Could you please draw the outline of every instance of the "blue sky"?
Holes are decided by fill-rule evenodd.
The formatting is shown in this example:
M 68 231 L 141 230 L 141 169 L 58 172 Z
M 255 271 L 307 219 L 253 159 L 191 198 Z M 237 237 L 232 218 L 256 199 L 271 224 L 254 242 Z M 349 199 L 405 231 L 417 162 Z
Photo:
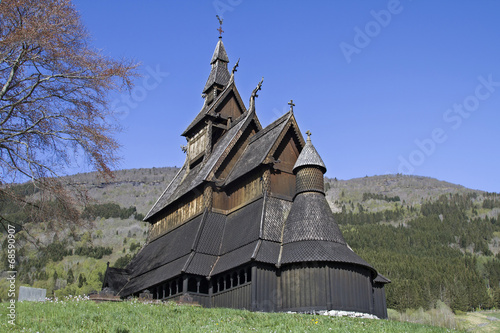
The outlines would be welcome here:
M 264 127 L 288 110 L 287 102 L 293 98 L 295 115 L 302 132 L 311 130 L 313 142 L 328 168 L 327 177 L 345 179 L 398 172 L 432 177 L 480 190 L 500 192 L 499 162 L 500 124 L 500 1 L 409 1 L 272 1 L 228 0 L 190 1 L 130 1 L 126 0 L 88 1 L 78 0 L 74 2 L 93 38 L 93 45 L 114 58 L 126 57 L 142 63 L 140 71 L 145 76 L 137 80 L 133 94 L 110 96 L 125 131 L 117 136 L 122 146 L 120 168 L 143 168 L 182 165 L 185 157 L 180 148 L 186 141 L 180 135 L 202 107 L 201 93 L 210 71 L 209 63 L 218 39 L 216 14 L 223 17 L 223 41 L 230 60 L 229 69 L 241 58 L 235 81 L 247 107 L 250 94 L 263 75 L 264 83 L 256 103 L 256 111 Z

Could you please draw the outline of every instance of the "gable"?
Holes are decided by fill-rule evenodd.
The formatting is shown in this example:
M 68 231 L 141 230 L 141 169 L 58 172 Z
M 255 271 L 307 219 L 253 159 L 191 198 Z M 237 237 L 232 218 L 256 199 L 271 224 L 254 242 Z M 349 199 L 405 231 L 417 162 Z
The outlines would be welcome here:
M 245 110 L 239 102 L 236 97 L 234 91 L 230 91 L 220 103 L 218 107 L 215 110 L 216 114 L 220 115 L 224 119 L 231 117 L 233 121 L 237 118 L 244 113 Z
M 205 125 L 203 120 L 211 116 L 216 116 L 218 112 L 221 112 L 225 104 L 232 100 L 228 106 L 228 110 L 224 112 L 231 114 L 235 114 L 237 118 L 247 110 L 236 87 L 232 78 L 227 86 L 215 99 L 215 100 L 209 103 L 206 101 L 201 110 L 192 122 L 188 126 L 181 136 L 191 137 L 195 131 L 197 131 Z
M 282 169 L 288 169 L 285 165 L 293 161 L 292 168 L 293 170 L 293 165 L 297 159 L 300 152 L 305 145 L 305 142 L 303 138 L 294 116 L 292 114 L 289 120 L 274 144 L 266 158 L 264 163 L 272 163 L 280 159 L 280 163 L 275 163 L 275 168 Z M 278 165 L 282 163 L 282 167 Z
M 293 173 L 293 167 L 300 153 L 299 149 L 301 149 L 299 141 L 294 134 L 292 128 L 288 128 L 280 143 L 277 145 L 276 149 L 272 155 L 275 161 L 279 162 L 275 164 L 274 168 L 288 173 Z
M 273 164 L 270 176 L 270 191 L 272 195 L 289 200 L 292 200 L 295 193 L 296 180 L 293 171 L 293 167 L 305 143 L 293 116 L 293 114 L 287 123 L 287 124 L 276 141 L 265 160 L 266 161 Z
M 276 141 L 280 136 L 283 130 L 287 126 L 287 122 L 290 120 L 291 114 L 287 113 L 257 133 L 250 139 L 249 143 L 232 170 L 226 179 L 225 184 L 229 184 L 242 176 L 247 174 L 263 163 L 269 152 L 276 142 Z
M 220 180 L 225 179 L 236 163 L 240 157 L 247 146 L 251 138 L 256 132 L 257 128 L 252 121 L 244 131 L 242 135 L 234 146 L 231 148 L 223 162 L 220 165 L 220 166 L 215 173 L 215 179 Z

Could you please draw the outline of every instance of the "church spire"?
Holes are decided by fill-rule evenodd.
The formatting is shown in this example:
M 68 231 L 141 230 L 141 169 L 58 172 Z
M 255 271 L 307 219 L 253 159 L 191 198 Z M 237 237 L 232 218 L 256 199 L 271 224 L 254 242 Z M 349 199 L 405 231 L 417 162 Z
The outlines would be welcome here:
M 218 65 L 218 61 L 226 64 L 226 70 L 227 68 L 227 64 L 229 61 L 223 42 L 221 37 L 219 37 L 219 40 L 217 44 L 210 62 L 213 68 L 214 65 Z
M 210 63 L 211 65 L 211 71 L 204 88 L 202 92 L 205 94 L 209 93 L 214 86 L 221 89 L 228 84 L 230 78 L 230 74 L 228 70 L 227 65 L 229 61 L 228 57 L 221 39 L 219 39 L 214 52 Z
M 211 66 L 211 71 L 204 88 L 202 92 L 203 94 L 207 94 L 212 92 L 216 93 L 216 89 L 215 91 L 214 88 L 222 90 L 228 83 L 230 78 L 230 74 L 226 65 L 230 62 L 228 57 L 222 41 L 222 32 L 221 25 L 218 30 L 220 33 L 219 39 L 210 62 Z M 219 22 L 222 26 L 222 20 L 218 17 Z

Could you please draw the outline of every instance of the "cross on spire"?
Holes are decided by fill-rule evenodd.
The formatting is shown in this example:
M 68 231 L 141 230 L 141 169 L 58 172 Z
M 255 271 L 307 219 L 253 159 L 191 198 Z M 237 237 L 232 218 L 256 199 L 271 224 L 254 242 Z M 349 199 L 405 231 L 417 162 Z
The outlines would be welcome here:
M 223 18 L 222 20 L 217 14 L 216 16 L 218 20 L 220 25 L 218 29 L 215 30 L 219 31 L 219 38 L 223 37 L 222 36 L 223 31 L 224 32 L 222 29 Z
M 308 130 L 307 129 L 306 133 L 308 137 L 307 140 L 310 141 L 311 132 Z
M 293 100 L 290 100 L 290 102 L 288 102 L 288 105 L 290 105 L 290 111 L 294 112 L 293 111 L 293 107 L 296 105 L 293 103 Z

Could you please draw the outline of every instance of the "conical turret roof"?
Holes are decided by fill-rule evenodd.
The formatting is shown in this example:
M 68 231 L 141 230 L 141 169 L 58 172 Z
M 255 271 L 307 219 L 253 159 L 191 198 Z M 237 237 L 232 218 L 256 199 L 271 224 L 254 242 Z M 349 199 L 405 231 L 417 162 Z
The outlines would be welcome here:
M 309 133 L 306 143 L 299 156 L 294 166 L 293 170 L 294 174 L 300 167 L 308 166 L 312 166 L 320 168 L 325 173 L 327 169 L 323 161 L 315 148 L 312 143 L 310 137 Z

